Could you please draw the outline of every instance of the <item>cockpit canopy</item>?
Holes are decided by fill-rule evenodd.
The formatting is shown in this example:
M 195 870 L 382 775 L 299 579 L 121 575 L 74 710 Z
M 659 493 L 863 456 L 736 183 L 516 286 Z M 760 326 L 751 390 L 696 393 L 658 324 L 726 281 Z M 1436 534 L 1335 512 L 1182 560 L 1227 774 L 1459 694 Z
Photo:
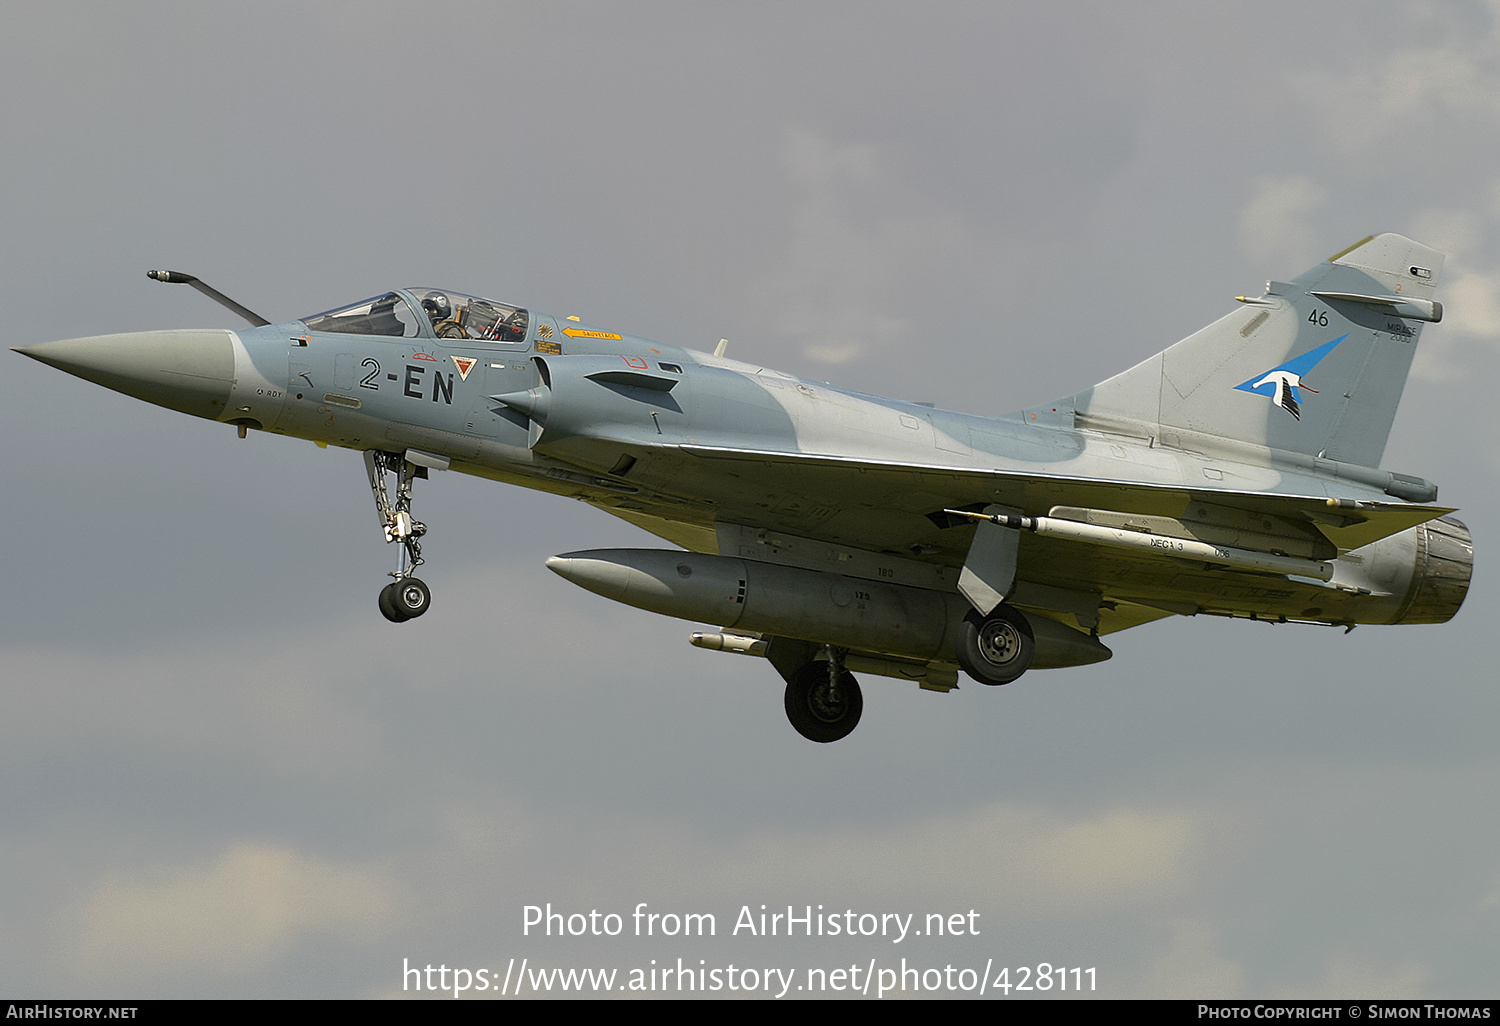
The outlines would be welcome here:
M 491 300 L 446 290 L 420 288 L 400 290 L 302 319 L 310 331 L 400 337 L 433 337 L 519 344 L 526 340 L 530 317 L 526 310 Z

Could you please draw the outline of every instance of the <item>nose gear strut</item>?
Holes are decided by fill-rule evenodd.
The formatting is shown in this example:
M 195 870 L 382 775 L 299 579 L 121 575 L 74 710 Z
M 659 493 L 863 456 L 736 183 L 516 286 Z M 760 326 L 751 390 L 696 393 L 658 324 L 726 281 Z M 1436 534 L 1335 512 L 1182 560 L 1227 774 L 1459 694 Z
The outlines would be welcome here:
M 426 533 L 426 525 L 412 517 L 411 508 L 414 479 L 427 477 L 427 469 L 406 459 L 404 454 L 370 450 L 364 453 L 366 468 L 386 542 L 401 542 L 398 569 L 389 575 L 396 579 L 379 593 L 379 607 L 383 615 L 392 622 L 403 622 L 424 614 L 430 605 L 430 593 L 426 584 L 412 574 L 423 561 L 419 539 Z M 386 476 L 393 473 L 396 478 L 393 498 L 387 487 Z

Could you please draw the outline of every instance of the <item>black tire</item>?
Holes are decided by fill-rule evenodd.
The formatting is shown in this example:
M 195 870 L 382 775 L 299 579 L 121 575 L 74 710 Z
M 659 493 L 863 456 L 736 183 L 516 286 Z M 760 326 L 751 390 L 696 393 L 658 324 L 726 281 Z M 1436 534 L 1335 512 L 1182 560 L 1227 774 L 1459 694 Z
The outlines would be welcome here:
M 394 610 L 400 614 L 403 620 L 409 620 L 423 615 L 430 607 L 430 591 L 423 581 L 414 577 L 408 577 L 395 582 L 392 588 L 390 600 Z
M 973 611 L 965 618 L 956 654 L 957 660 L 969 676 L 988 686 L 1004 685 L 1020 677 L 1029 667 L 1033 659 L 1035 646 L 1033 631 L 1024 614 L 1003 603 L 986 618 Z
M 784 701 L 786 714 L 793 727 L 805 738 L 818 743 L 830 743 L 846 737 L 858 724 L 862 711 L 862 692 L 854 676 L 848 670 L 841 670 L 836 700 L 830 701 L 828 662 L 816 661 L 801 666 L 786 685 Z
M 390 621 L 396 623 L 404 622 L 407 618 L 396 607 L 393 597 L 396 586 L 394 582 L 387 585 L 381 590 L 378 600 L 379 609 L 384 617 Z

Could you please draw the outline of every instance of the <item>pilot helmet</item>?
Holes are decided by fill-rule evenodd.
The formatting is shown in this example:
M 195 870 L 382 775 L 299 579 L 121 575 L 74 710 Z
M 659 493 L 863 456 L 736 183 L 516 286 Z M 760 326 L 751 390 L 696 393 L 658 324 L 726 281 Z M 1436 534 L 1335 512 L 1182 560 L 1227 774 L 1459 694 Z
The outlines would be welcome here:
M 451 318 L 451 305 L 447 296 L 440 292 L 429 292 L 421 301 L 421 305 L 433 322 Z

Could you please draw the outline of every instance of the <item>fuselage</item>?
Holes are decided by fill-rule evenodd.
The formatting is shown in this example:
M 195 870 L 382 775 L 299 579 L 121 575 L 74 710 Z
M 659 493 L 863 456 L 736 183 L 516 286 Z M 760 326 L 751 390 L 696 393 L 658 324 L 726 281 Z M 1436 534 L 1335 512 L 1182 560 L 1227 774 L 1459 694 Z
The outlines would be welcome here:
M 189 284 L 254 325 L 248 330 L 167 331 L 76 339 L 23 347 L 21 353 L 105 386 L 195 416 L 361 452 L 383 534 L 399 556 L 376 605 L 396 625 L 428 613 L 432 589 L 417 575 L 427 528 L 414 512 L 414 480 L 446 468 L 580 499 L 680 547 L 578 550 L 549 558 L 549 569 L 593 593 L 653 612 L 719 627 L 691 638 L 700 647 L 764 657 L 785 682 L 784 709 L 795 730 L 816 743 L 837 741 L 856 727 L 864 704 L 855 671 L 919 682 L 926 690 L 951 691 L 961 671 L 984 686 L 1011 684 L 1029 670 L 1084 665 L 1111 658 L 1103 636 L 1180 613 L 1337 625 L 1445 622 L 1461 607 L 1473 568 L 1472 538 L 1427 480 L 1378 469 L 1422 327 L 1442 320 L 1434 294 L 1442 254 L 1391 233 L 1366 238 L 1289 282 L 1279 282 L 1151 358 L 1069 397 L 999 417 L 982 417 L 859 393 L 726 358 L 723 343 L 712 355 L 445 289 L 400 289 L 295 321 L 273 324 L 186 273 L 152 270 L 154 280 Z
M 913 563 L 935 569 L 934 588 L 950 590 L 967 553 L 968 535 L 932 518 L 943 507 L 995 501 L 994 489 L 973 486 L 975 472 L 1006 476 L 1009 507 L 1032 516 L 1049 513 L 1071 482 L 1148 486 L 1154 490 L 1125 512 L 1180 518 L 1189 499 L 1222 490 L 1363 501 L 1387 499 L 1393 475 L 1230 441 L 1193 450 L 1163 445 L 1147 425 L 1093 429 L 1068 401 L 991 419 L 853 392 L 770 369 L 497 303 L 488 330 L 461 332 L 424 314 L 424 290 L 401 290 L 330 314 L 243 330 L 144 333 L 29 346 L 27 354 L 140 398 L 223 422 L 352 449 L 421 453 L 454 470 L 580 498 L 691 550 L 722 552 L 728 527 L 746 526 L 872 555 L 884 564 L 869 575 L 910 575 Z M 1062 593 L 1055 606 L 1102 598 L 1101 633 L 1176 611 L 1345 623 L 1446 619 L 1458 605 L 1448 597 L 1429 610 L 1417 589 L 1432 540 L 1423 526 L 1340 556 L 1306 529 L 1306 556 L 1333 559 L 1331 583 L 1249 573 L 1185 574 L 1173 560 L 1027 537 L 1017 575 L 1035 594 Z M 789 476 L 784 466 L 755 464 L 755 453 L 810 456 L 848 471 L 819 484 L 814 470 Z M 1254 523 L 1222 528 L 1254 534 Z M 1123 615 L 1111 592 L 1136 611 Z

